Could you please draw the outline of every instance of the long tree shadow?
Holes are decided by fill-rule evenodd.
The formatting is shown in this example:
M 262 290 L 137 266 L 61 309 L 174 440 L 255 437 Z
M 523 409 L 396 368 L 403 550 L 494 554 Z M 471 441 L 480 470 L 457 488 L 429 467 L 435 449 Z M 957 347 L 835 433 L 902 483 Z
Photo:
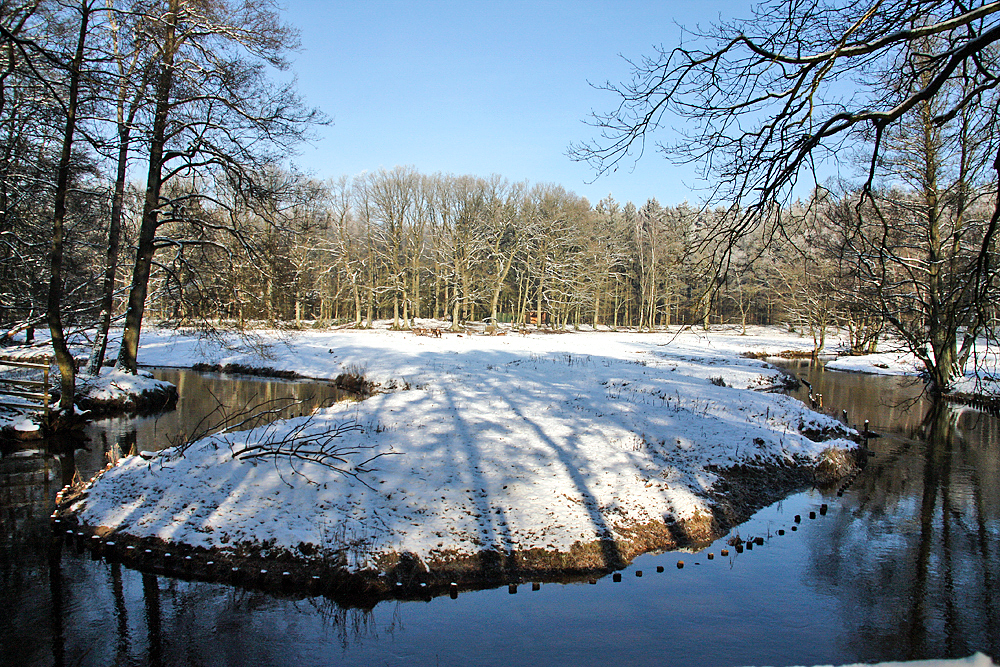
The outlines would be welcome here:
M 587 475 L 577 465 L 578 461 L 570 455 L 568 450 L 577 432 L 566 438 L 563 443 L 559 443 L 520 407 L 509 392 L 503 393 L 498 390 L 498 395 L 504 399 L 510 411 L 531 428 L 538 440 L 551 453 L 553 458 L 561 464 L 565 473 L 572 482 L 575 490 L 581 497 L 597 538 L 604 569 L 609 570 L 620 569 L 627 564 L 613 536 L 613 531 L 600 508 L 600 503 L 588 484 Z M 563 400 L 567 397 L 558 397 Z

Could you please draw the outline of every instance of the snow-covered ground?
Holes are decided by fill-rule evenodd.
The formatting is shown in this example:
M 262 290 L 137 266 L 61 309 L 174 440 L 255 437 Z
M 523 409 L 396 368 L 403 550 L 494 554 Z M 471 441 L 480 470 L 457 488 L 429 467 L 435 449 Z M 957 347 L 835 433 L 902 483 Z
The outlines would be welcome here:
M 187 366 L 197 362 L 267 366 L 321 379 L 357 372 L 389 391 L 251 431 L 217 434 L 179 450 L 124 458 L 94 484 L 78 513 L 82 521 L 139 536 L 223 549 L 242 543 L 265 543 L 294 552 L 302 544 L 332 549 L 351 539 L 365 544 L 351 555 L 351 568 L 373 567 L 382 555 L 409 552 L 427 560 L 494 549 L 520 551 L 537 548 L 561 552 L 605 537 L 627 542 L 637 526 L 694 521 L 712 512 L 711 491 L 719 470 L 736 465 L 819 463 L 826 450 L 854 447 L 845 438 L 814 442 L 801 433 L 840 428 L 839 423 L 786 396 L 759 391 L 780 384 L 780 373 L 761 361 L 743 358 L 740 353 L 811 349 L 811 342 L 770 329 L 740 337 L 736 331 L 641 334 L 604 332 L 491 336 L 445 333 L 439 338 L 389 331 L 310 331 L 293 334 L 262 333 L 253 349 L 166 332 L 144 332 L 141 364 Z M 333 467 L 268 452 L 293 447 L 330 453 Z
M 897 352 L 885 352 L 852 356 L 841 356 L 826 363 L 826 369 L 850 372 L 856 372 L 886 375 L 916 375 L 921 372 L 922 364 L 912 353 L 899 351 Z
M 990 347 L 983 341 L 967 362 L 964 374 L 954 380 L 951 389 L 952 393 L 979 394 L 987 396 L 1000 396 L 1000 350 Z M 925 371 L 923 365 L 913 353 L 904 351 L 889 351 L 879 353 L 855 356 L 842 356 L 826 363 L 826 368 L 832 370 L 891 375 L 918 375 Z
M 919 660 L 915 661 L 899 662 L 888 662 L 871 665 L 871 667 L 994 667 L 994 662 L 990 657 L 982 653 L 977 653 L 967 658 L 955 659 Z M 859 663 L 849 665 L 845 665 L 842 667 L 867 667 L 867 664 Z
M 78 390 L 77 395 L 88 399 L 106 402 L 123 401 L 141 394 L 161 390 L 170 383 L 155 380 L 149 372 L 140 370 L 138 374 L 134 375 L 109 367 L 101 368 L 100 376 L 96 377 L 82 374 L 78 376 Z

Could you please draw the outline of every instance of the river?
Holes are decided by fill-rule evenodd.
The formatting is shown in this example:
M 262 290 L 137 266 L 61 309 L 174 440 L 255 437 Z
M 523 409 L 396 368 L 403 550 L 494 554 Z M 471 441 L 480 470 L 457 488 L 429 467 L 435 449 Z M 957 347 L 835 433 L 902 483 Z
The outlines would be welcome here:
M 912 380 L 839 373 L 791 361 L 786 367 L 809 378 L 826 407 L 883 435 L 869 442 L 873 454 L 867 467 L 840 495 L 808 488 L 764 509 L 733 531 L 742 541 L 759 536 L 764 543 L 738 553 L 723 538 L 698 553 L 646 554 L 620 573 L 591 583 L 522 585 L 416 601 L 385 601 L 370 609 L 344 608 L 325 598 L 283 597 L 227 586 L 144 574 L 65 548 L 53 555 L 48 520 L 52 500 L 69 468 L 41 452 L 7 452 L 0 462 L 0 522 L 4 537 L 0 553 L 0 596 L 7 608 L 0 623 L 0 662 L 13 665 L 442 665 L 765 665 L 826 664 L 966 656 L 977 650 L 1000 656 L 1000 420 L 970 408 L 931 409 Z M 105 420 L 92 426 L 90 448 L 74 450 L 72 462 L 85 477 L 103 465 L 109 448 L 157 449 L 193 434 L 205 415 L 219 417 L 218 404 L 248 406 L 289 397 L 300 400 L 318 391 L 311 385 L 163 370 L 157 376 L 182 385 L 178 412 L 155 418 Z M 324 404 L 338 396 L 324 385 L 311 401 Z M 309 401 L 291 410 L 311 410 Z

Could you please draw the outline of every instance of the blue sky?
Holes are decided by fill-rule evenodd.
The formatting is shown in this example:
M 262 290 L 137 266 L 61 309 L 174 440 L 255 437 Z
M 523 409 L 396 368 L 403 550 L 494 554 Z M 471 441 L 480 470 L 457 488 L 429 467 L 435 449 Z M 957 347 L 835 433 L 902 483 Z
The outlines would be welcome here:
M 302 95 L 334 120 L 331 126 L 319 129 L 320 138 L 293 160 L 298 166 L 321 179 L 410 164 L 423 173 L 501 175 L 513 181 L 556 183 L 596 202 L 610 193 L 621 202 L 632 200 L 638 205 L 653 196 L 665 205 L 698 198 L 688 187 L 696 183 L 693 167 L 675 167 L 650 150 L 636 165 L 624 164 L 615 175 L 597 178 L 585 164 L 573 162 L 565 155 L 569 143 L 589 139 L 595 131 L 583 122 L 592 110 L 607 111 L 617 102 L 612 94 L 593 89 L 589 83 L 625 81 L 630 71 L 622 57 L 639 58 L 659 44 L 671 46 L 680 38 L 680 27 L 749 15 L 749 3 L 735 0 L 691 2 L 604 0 L 389 1 L 284 0 L 286 20 L 301 31 L 302 51 L 296 54 L 294 68 Z

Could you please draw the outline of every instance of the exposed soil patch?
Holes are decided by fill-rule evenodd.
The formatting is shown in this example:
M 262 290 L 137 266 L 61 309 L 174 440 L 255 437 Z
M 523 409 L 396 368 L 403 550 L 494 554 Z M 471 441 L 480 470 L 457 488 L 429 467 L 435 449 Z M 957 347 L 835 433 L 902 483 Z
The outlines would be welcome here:
M 360 398 L 368 397 L 376 392 L 376 385 L 361 375 L 356 373 L 342 373 L 333 380 L 334 387 L 353 394 Z
M 775 502 L 797 490 L 813 487 L 831 491 L 841 479 L 856 474 L 864 464 L 865 456 L 861 449 L 849 450 L 828 450 L 822 462 L 816 466 L 785 465 L 737 466 L 722 470 L 714 470 L 721 478 L 714 484 L 712 525 L 710 531 L 714 538 L 727 532 L 734 526 L 747 520 L 754 512 Z

